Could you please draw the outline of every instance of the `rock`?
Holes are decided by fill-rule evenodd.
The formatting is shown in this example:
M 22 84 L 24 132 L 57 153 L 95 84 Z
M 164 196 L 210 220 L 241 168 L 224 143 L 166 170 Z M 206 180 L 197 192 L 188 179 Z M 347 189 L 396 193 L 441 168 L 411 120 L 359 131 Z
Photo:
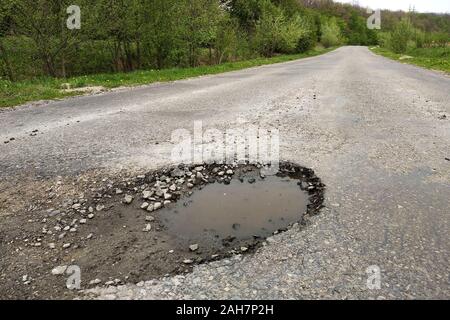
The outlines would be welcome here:
M 93 236 L 93 234 L 91 233 L 85 238 L 88 240 L 92 238 Z
M 77 203 L 78 204 L 74 204 L 72 207 L 72 209 L 77 210 L 81 208 L 81 204 Z
M 196 177 L 197 179 L 202 180 L 204 177 L 202 173 L 201 172 L 197 172 Z
M 198 166 L 197 168 L 196 166 L 194 170 L 198 172 L 205 170 L 204 169 L 204 167 L 202 166 Z
M 246 247 L 242 247 L 239 249 L 243 252 L 249 251 L 248 250 L 248 248 Z
M 105 206 L 100 204 L 96 206 L 96 211 L 98 211 L 99 212 L 104 210 L 105 208 Z
M 149 204 L 147 207 L 147 211 L 149 212 L 153 212 L 155 210 L 154 205 L 155 204 Z
M 218 176 L 224 176 L 225 174 L 225 172 L 224 171 L 220 171 L 219 173 L 218 171 Z
M 116 189 L 116 194 L 123 194 L 123 191 L 120 189 Z
M 165 193 L 164 195 L 164 199 L 167 200 L 173 199 L 172 198 L 172 194 L 168 193 Z
M 94 218 L 94 214 L 90 213 L 92 214 L 88 214 L 88 219 L 93 219 Z
M 58 266 L 52 269 L 51 271 L 52 275 L 62 275 L 66 272 L 67 268 L 67 266 L 63 265 L 62 266 Z
M 164 206 L 171 204 L 171 201 L 170 200 L 166 200 L 163 202 Z
M 55 247 L 55 243 L 49 243 L 49 245 L 48 245 L 50 249 L 55 249 L 56 245 Z
M 141 205 L 141 207 L 140 208 L 144 210 L 148 208 L 149 207 L 149 203 L 145 202 Z
M 190 183 L 188 183 L 187 186 L 189 188 L 193 188 L 194 186 L 194 184 Z
M 158 202 L 157 201 L 154 205 L 154 209 L 155 211 L 160 209 L 162 207 L 162 203 Z
M 194 261 L 190 259 L 186 259 L 182 262 L 185 264 L 192 264 L 193 262 Z
M 233 170 L 230 169 L 226 171 L 226 174 L 229 175 L 233 175 L 234 174 Z
M 123 200 L 123 203 L 126 204 L 130 204 L 132 203 L 134 198 L 132 198 L 134 197 L 130 195 L 126 195 Z
M 155 221 L 155 218 L 152 216 L 146 216 L 145 220 L 149 222 L 151 222 Z
M 65 245 L 64 243 L 62 247 L 65 249 L 69 248 L 71 245 L 70 243 L 66 243 Z
M 183 177 L 185 176 L 185 172 L 182 170 L 178 168 L 174 168 L 176 169 L 172 170 L 171 175 L 173 177 Z
M 93 280 L 89 282 L 89 285 L 97 285 L 101 283 L 102 282 L 101 280 L 97 278 L 98 279 Z
M 151 231 L 152 227 L 151 228 L 151 224 L 147 224 L 143 230 L 144 232 L 148 232 Z
M 189 249 L 194 252 L 198 250 L 199 249 L 199 245 L 197 244 L 193 244 L 189 246 Z
M 171 190 L 172 192 L 177 190 L 177 186 L 174 184 L 172 184 L 169 188 L 170 192 Z
M 87 219 L 80 219 L 79 223 L 82 224 L 86 224 L 87 223 Z
M 153 194 L 153 192 L 151 191 L 144 191 L 143 194 L 143 199 L 149 199 Z
M 88 210 L 88 212 L 93 213 L 94 212 L 94 208 L 93 207 L 89 207 Z

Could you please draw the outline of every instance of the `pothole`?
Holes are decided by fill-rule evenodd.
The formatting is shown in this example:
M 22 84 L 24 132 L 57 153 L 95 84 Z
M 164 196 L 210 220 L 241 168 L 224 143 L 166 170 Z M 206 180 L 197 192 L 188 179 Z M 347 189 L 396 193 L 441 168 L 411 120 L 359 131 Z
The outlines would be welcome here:
M 183 199 L 161 211 L 159 215 L 163 224 L 169 233 L 178 239 L 182 243 L 193 243 L 198 244 L 202 247 L 213 247 L 220 250 L 223 246 L 228 246 L 234 242 L 246 241 L 265 238 L 280 230 L 286 229 L 290 225 L 299 221 L 307 211 L 307 206 L 309 202 L 309 194 L 300 188 L 298 180 L 289 177 L 273 176 L 262 178 L 252 171 L 248 173 L 237 172 L 238 178 L 232 178 L 229 184 L 219 183 L 211 184 L 193 193 L 190 197 Z
M 233 255 L 253 252 L 271 235 L 285 231 L 297 224 L 304 224 L 305 217 L 317 214 L 322 207 L 325 186 L 312 170 L 289 162 L 281 162 L 277 175 L 264 177 L 261 173 L 261 165 L 221 165 L 217 164 L 187 165 L 165 168 L 132 178 L 104 179 L 101 184 L 94 182 L 78 198 L 70 200 L 58 207 L 41 212 L 42 216 L 35 215 L 42 221 L 41 229 L 34 234 L 27 233 L 27 255 L 32 256 L 41 267 L 39 272 L 30 275 L 37 289 L 50 295 L 65 288 L 65 278 L 56 276 L 49 271 L 60 266 L 76 265 L 80 267 L 83 277 L 82 289 L 100 285 L 120 284 L 129 282 L 133 283 L 174 274 L 190 272 L 195 264 L 221 259 Z

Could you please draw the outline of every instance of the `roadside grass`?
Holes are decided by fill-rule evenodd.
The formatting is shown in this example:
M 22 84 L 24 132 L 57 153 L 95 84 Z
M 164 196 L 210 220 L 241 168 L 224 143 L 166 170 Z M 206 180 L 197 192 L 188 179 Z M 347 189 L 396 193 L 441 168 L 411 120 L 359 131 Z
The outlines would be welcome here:
M 401 62 L 412 64 L 423 67 L 429 69 L 442 71 L 450 73 L 450 47 L 444 48 L 416 48 L 407 50 L 407 52 L 403 54 L 398 54 L 391 51 L 385 48 L 378 47 L 374 47 L 369 49 L 373 52 L 392 59 Z M 406 57 L 404 56 L 409 56 L 413 58 L 400 59 L 402 57 Z
M 78 88 L 96 86 L 102 86 L 109 89 L 125 86 L 132 86 L 171 81 L 206 75 L 215 74 L 270 64 L 285 62 L 318 55 L 326 53 L 336 49 L 336 47 L 326 48 L 318 47 L 303 54 L 283 55 L 277 56 L 270 58 L 260 58 L 236 62 L 225 63 L 218 65 L 206 66 L 202 66 L 191 68 L 177 68 L 158 70 L 146 70 L 124 73 L 99 74 L 75 77 L 66 79 L 48 78 L 42 78 L 17 82 L 12 82 L 0 79 L 0 107 L 10 107 L 20 105 L 32 101 L 62 99 L 60 98 L 84 94 L 81 92 L 66 92 L 61 89 L 64 84 L 69 83 L 71 88 Z

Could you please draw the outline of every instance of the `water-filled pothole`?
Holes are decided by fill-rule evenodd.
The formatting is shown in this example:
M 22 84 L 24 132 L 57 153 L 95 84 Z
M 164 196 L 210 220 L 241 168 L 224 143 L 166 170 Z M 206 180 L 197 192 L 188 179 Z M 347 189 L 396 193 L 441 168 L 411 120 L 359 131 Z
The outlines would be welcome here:
M 182 241 L 199 243 L 203 246 L 219 246 L 228 240 L 244 241 L 254 238 L 266 238 L 275 232 L 301 220 L 302 216 L 306 214 L 309 197 L 307 191 L 301 190 L 297 180 L 289 177 L 269 176 L 262 178 L 253 174 L 246 174 L 232 180 L 227 184 L 219 183 L 207 185 L 201 190 L 194 192 L 189 198 L 181 200 L 161 212 L 162 221 L 169 233 L 174 235 Z
M 236 254 L 253 252 L 272 234 L 284 231 L 304 221 L 306 217 L 317 214 L 322 207 L 325 186 L 312 170 L 287 162 L 281 162 L 276 176 L 263 176 L 259 165 L 232 165 L 214 164 L 182 165 L 164 168 L 134 177 L 107 179 L 100 185 L 91 186 L 86 193 L 55 211 L 45 212 L 45 227 L 35 236 L 41 239 L 39 248 L 52 258 L 51 265 L 76 265 L 81 268 L 85 281 L 91 286 L 106 283 L 137 282 L 167 275 L 189 272 L 193 265 L 223 258 Z M 45 279 L 46 287 L 56 279 L 50 277 Z

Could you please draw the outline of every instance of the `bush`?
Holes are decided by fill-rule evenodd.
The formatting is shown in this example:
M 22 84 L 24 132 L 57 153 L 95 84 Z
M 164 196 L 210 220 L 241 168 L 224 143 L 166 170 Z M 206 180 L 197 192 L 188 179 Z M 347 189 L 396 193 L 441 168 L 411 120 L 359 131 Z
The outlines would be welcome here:
M 327 22 L 322 25 L 322 33 L 321 42 L 325 47 L 329 47 L 339 45 L 342 41 L 342 36 L 339 27 L 334 19 L 331 19 L 331 20 Z
M 405 53 L 408 47 L 408 43 L 413 37 L 413 29 L 411 23 L 409 19 L 402 19 L 395 27 L 391 34 L 389 47 L 396 53 Z

